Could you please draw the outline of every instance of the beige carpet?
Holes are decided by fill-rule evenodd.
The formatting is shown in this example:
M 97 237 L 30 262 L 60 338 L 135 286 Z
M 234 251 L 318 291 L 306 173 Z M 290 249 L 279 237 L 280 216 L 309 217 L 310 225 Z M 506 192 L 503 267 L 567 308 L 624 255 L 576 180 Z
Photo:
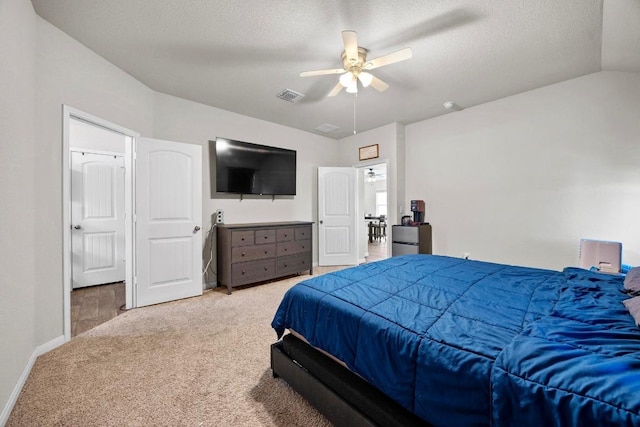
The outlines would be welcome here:
M 296 393 L 283 380 L 271 378 L 269 350 L 277 335 L 269 325 L 282 296 L 292 285 L 310 276 L 301 276 L 273 283 L 236 290 L 230 295 L 219 289 L 206 292 L 203 296 L 129 311 L 75 338 L 58 348 L 38 358 L 9 419 L 7 426 L 298 426 L 330 426 L 329 422 Z

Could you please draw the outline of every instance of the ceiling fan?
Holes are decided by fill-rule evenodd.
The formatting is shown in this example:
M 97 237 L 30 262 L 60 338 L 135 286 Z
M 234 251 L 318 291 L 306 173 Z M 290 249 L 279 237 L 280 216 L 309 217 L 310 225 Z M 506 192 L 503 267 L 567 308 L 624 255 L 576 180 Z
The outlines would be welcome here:
M 344 30 L 342 34 L 344 49 L 342 53 L 343 68 L 302 72 L 299 76 L 304 77 L 335 74 L 342 74 L 337 85 L 332 89 L 328 96 L 336 96 L 344 87 L 348 93 L 357 93 L 358 89 L 358 80 L 365 87 L 371 86 L 381 92 L 387 89 L 389 85 L 383 81 L 369 73 L 368 71 L 387 65 L 406 60 L 412 58 L 412 52 L 411 48 L 406 48 L 371 60 L 367 60 L 368 49 L 358 46 L 356 31 Z

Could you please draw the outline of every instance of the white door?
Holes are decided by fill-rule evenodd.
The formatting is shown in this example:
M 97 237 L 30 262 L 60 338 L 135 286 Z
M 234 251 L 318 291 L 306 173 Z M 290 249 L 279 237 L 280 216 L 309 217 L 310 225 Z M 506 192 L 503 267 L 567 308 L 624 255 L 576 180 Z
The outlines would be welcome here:
M 124 157 L 120 156 L 75 152 L 71 152 L 71 190 L 72 264 L 72 288 L 77 288 L 101 284 L 123 281 L 125 277 L 124 203 Z
M 356 169 L 347 167 L 318 167 L 318 223 L 319 265 L 323 266 L 342 265 L 357 265 L 357 213 L 356 198 L 357 192 Z
M 146 138 L 136 138 L 135 165 L 135 280 L 135 305 L 139 307 L 202 294 L 202 269 L 201 192 L 202 181 L 201 146 Z

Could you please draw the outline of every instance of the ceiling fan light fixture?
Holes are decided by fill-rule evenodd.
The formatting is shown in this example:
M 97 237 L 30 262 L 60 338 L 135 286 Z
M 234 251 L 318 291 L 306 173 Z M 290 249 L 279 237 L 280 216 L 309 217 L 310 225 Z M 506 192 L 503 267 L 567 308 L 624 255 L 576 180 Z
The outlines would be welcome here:
M 348 72 L 342 74 L 339 79 L 340 83 L 343 87 L 348 88 L 353 80 L 353 78 L 352 73 Z
M 346 87 L 346 91 L 347 93 L 351 93 L 353 94 L 358 92 L 357 81 L 357 77 L 356 79 L 354 75 Z
M 358 78 L 362 84 L 365 88 L 369 86 L 371 83 L 373 79 L 373 75 L 367 72 L 361 72 L 358 74 Z

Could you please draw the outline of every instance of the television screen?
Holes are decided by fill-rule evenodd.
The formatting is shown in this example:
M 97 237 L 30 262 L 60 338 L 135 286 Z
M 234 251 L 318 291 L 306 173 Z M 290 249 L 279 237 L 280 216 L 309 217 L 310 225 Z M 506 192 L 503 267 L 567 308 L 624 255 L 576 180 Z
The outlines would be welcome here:
M 216 158 L 215 163 L 216 191 L 220 193 L 252 194 L 259 195 L 296 195 L 296 151 L 292 150 L 261 145 L 218 137 L 214 142 Z

